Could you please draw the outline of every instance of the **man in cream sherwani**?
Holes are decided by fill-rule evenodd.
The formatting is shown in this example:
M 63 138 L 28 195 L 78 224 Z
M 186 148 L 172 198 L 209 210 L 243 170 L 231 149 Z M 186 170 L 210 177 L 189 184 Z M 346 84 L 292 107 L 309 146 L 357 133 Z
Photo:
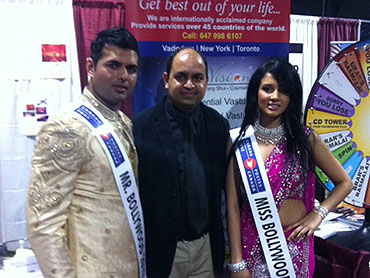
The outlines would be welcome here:
M 27 233 L 44 278 L 68 278 L 139 277 L 139 268 L 134 236 L 130 228 L 129 217 L 121 199 L 111 165 L 102 145 L 89 127 L 72 110 L 57 116 L 46 123 L 37 136 L 32 161 L 32 167 L 27 202 Z M 93 107 L 112 129 L 121 143 L 130 163 L 133 175 L 133 183 L 136 188 L 137 157 L 132 138 L 132 125 L 130 119 L 119 110 L 120 104 L 130 96 L 136 83 L 139 57 L 137 41 L 125 28 L 112 28 L 99 33 L 91 45 L 91 55 L 86 64 L 90 84 L 83 90 L 79 103 L 85 106 Z

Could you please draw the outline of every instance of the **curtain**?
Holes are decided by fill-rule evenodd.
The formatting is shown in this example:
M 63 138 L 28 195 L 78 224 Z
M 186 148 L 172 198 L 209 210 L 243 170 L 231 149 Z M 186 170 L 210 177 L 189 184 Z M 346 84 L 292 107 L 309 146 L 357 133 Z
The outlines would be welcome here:
M 318 60 L 317 39 L 317 22 L 319 21 L 319 17 L 306 16 L 296 15 L 290 15 L 290 43 L 303 43 L 303 53 L 302 64 L 303 66 L 301 74 L 303 89 L 303 104 L 304 108 L 310 92 L 313 85 L 317 77 L 317 64 Z
M 358 250 L 338 245 L 329 239 L 325 240 L 316 236 L 314 237 L 315 267 L 314 278 L 330 277 L 341 278 L 366 278 L 370 277 L 370 270 L 369 266 L 370 262 L 370 255 L 368 251 L 362 250 Z
M 331 19 L 333 18 L 321 18 L 318 23 L 318 46 L 319 50 L 318 55 L 318 71 L 320 72 L 326 65 L 330 60 L 330 41 L 357 41 L 359 32 L 359 20 Z
M 74 22 L 76 31 L 77 45 L 79 60 L 81 84 L 82 88 L 87 85 L 87 75 L 85 65 L 86 60 L 90 55 L 90 44 L 98 32 L 108 28 L 124 26 L 124 17 L 125 9 L 124 0 L 73 0 L 73 4 Z M 131 116 L 132 112 L 131 97 L 122 104 L 121 109 L 127 116 Z
M 34 142 L 34 136 L 45 118 L 45 113 L 51 117 L 80 94 L 80 88 L 77 58 L 76 40 L 73 23 L 72 0 L 0 0 L 0 36 L 3 43 L 0 44 L 0 86 L 1 90 L 0 115 L 0 242 L 6 242 L 19 239 L 26 238 L 25 225 L 25 206 L 31 159 Z M 64 50 L 64 61 L 47 61 L 49 52 L 43 54 L 44 46 L 51 47 L 56 46 Z M 43 100 L 43 104 L 38 107 L 38 100 Z

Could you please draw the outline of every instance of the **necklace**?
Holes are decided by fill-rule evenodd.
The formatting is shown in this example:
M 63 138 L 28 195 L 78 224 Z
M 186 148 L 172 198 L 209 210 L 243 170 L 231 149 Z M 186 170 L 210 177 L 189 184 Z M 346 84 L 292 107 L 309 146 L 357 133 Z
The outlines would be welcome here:
M 275 128 L 266 128 L 261 125 L 258 118 L 253 126 L 254 128 L 254 132 L 257 140 L 262 142 L 268 145 L 269 144 L 275 145 L 281 138 L 285 136 L 285 132 L 284 123 L 279 126 Z

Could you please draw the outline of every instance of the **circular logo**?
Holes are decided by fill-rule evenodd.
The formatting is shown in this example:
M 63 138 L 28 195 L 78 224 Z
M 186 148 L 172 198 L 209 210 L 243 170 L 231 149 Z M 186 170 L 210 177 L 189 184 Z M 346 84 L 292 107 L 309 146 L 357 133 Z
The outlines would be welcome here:
M 256 161 L 254 159 L 248 158 L 250 159 L 246 159 L 244 162 L 244 166 L 245 168 L 250 170 L 256 167 Z
M 241 74 L 238 74 L 238 73 L 234 75 L 233 80 L 235 82 L 241 82 Z

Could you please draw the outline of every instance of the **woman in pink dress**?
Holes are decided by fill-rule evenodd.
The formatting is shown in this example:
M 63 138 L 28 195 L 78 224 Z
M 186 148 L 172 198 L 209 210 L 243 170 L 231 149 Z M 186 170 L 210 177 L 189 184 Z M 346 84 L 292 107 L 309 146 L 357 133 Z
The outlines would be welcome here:
M 229 143 L 229 163 L 226 188 L 227 200 L 228 231 L 231 251 L 231 261 L 229 267 L 232 278 L 242 277 L 247 278 L 271 277 L 266 262 L 250 207 L 234 154 L 237 143 L 248 126 L 253 126 L 259 149 L 262 157 L 273 196 L 287 243 L 288 248 L 296 277 L 308 278 L 313 276 L 314 266 L 313 233 L 327 213 L 338 205 L 352 189 L 352 182 L 340 164 L 333 156 L 322 140 L 315 132 L 301 124 L 302 114 L 302 87 L 298 74 L 292 65 L 282 60 L 274 59 L 265 63 L 252 75 L 247 92 L 247 105 L 245 109 L 245 116 L 240 129 L 239 136 L 233 143 Z M 314 207 L 315 185 L 314 166 L 318 166 L 335 185 L 331 193 L 318 207 Z

